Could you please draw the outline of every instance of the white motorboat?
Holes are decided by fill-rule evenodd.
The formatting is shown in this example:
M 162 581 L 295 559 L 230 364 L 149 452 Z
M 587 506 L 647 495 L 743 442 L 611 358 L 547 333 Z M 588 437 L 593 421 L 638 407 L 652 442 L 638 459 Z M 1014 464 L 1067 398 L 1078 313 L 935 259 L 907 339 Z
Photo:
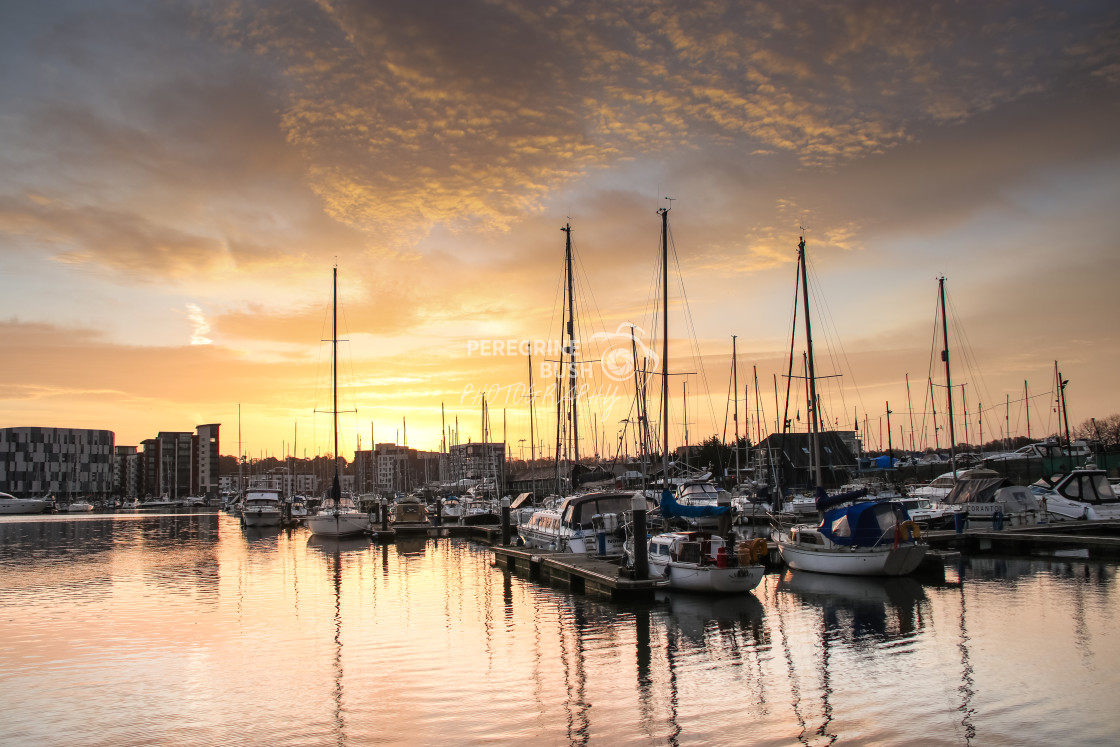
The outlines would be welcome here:
M 529 521 L 518 527 L 518 533 L 525 546 L 562 552 L 619 555 L 623 552 L 624 535 L 621 530 L 623 514 L 632 511 L 635 493 L 610 491 L 570 496 L 566 497 L 557 509 L 536 509 Z M 652 510 L 656 505 L 647 498 L 647 510 Z
M 713 507 L 731 505 L 731 495 L 725 491 L 721 491 L 716 484 L 708 480 L 688 480 L 677 485 L 675 499 L 679 505 L 693 507 Z M 687 519 L 689 526 L 699 530 L 712 530 L 718 527 L 718 515 L 707 514 Z M 721 503 L 721 492 L 723 500 Z
M 139 506 L 140 509 L 170 509 L 183 507 L 184 503 L 179 499 L 171 499 L 165 496 L 159 498 L 151 499 L 141 502 Z
M 245 495 L 241 513 L 242 524 L 247 527 L 257 527 L 280 526 L 282 520 L 281 497 L 279 489 L 269 488 L 250 488 Z
M 905 507 L 911 519 L 921 527 L 934 530 L 954 528 L 957 514 L 965 513 L 961 507 L 950 508 L 946 507 L 934 507 L 932 503 L 928 498 L 901 496 L 895 499 Z
M 970 523 L 977 520 L 999 522 L 1012 526 L 1026 526 L 1036 524 L 1043 513 L 1039 500 L 1031 490 L 1023 486 L 1015 485 L 1008 479 L 991 470 L 976 469 L 959 473 L 957 483 L 943 500 L 933 505 L 966 511 Z
M 450 496 L 441 500 L 440 513 L 444 521 L 455 522 L 459 521 L 463 515 L 463 508 L 459 499 L 454 496 Z
M 31 514 L 42 513 L 51 505 L 51 501 L 46 499 L 42 499 L 20 498 L 7 493 L 0 493 L 0 514 Z
M 1033 484 L 1030 488 L 1041 501 L 1046 512 L 1051 516 L 1058 519 L 1115 520 L 1120 518 L 1120 502 L 1105 470 L 1080 469 L 1042 479 Z
M 431 526 L 427 509 L 415 496 L 408 496 L 398 501 L 394 504 L 390 513 L 389 521 L 394 531 L 426 530 Z
M 1092 456 L 1091 450 L 1085 441 L 1078 440 L 1066 445 L 1057 440 L 1046 440 L 1025 445 L 1013 451 L 989 455 L 985 457 L 985 461 L 995 462 L 1025 460 L 1060 459 L 1071 458 L 1076 462 L 1084 461 Z
M 792 569 L 842 575 L 870 575 L 893 576 L 907 575 L 916 569 L 928 551 L 928 545 L 921 540 L 920 531 L 900 502 L 894 501 L 877 502 L 867 501 L 850 502 L 853 494 L 842 494 L 819 499 L 818 506 L 824 513 L 819 525 L 800 524 L 787 529 L 777 529 L 772 535 L 786 564 Z
M 300 521 L 304 519 L 310 515 L 306 502 L 303 496 L 293 496 L 288 499 L 289 511 L 289 515 L 293 520 Z
M 732 554 L 723 537 L 706 532 L 671 532 L 651 536 L 648 541 L 648 561 L 650 577 L 667 579 L 670 590 L 711 593 L 738 593 L 749 592 L 759 584 L 766 570 L 758 561 L 766 552 L 766 541 L 760 538 L 738 546 L 738 552 Z
M 467 498 L 461 501 L 460 516 L 461 523 L 465 525 L 490 525 L 500 523 L 500 514 L 495 501 L 491 499 L 481 498 Z
M 952 491 L 957 479 L 968 476 L 974 470 L 957 470 L 955 473 L 951 471 L 942 474 L 925 484 L 908 485 L 906 491 L 909 496 L 927 499 L 935 503 L 944 499 Z M 996 473 L 989 470 L 982 470 L 986 472 Z
M 92 504 L 84 500 L 79 499 L 71 502 L 65 510 L 69 513 L 84 513 L 91 512 L 94 508 Z

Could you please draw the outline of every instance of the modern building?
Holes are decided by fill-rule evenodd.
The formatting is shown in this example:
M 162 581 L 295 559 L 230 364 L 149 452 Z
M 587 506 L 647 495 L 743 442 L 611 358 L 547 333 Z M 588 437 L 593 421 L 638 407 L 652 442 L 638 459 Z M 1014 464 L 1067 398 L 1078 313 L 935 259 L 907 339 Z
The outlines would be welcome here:
M 188 496 L 199 496 L 213 500 L 219 497 L 221 490 L 219 467 L 220 443 L 219 437 L 220 423 L 196 426 L 196 432 L 160 432 L 156 437 L 142 440 L 136 459 L 137 480 L 128 488 L 136 491 L 123 493 L 126 497 L 160 496 L 164 495 L 174 498 L 184 498 Z
M 480 481 L 490 481 L 497 485 L 504 485 L 504 470 L 506 455 L 506 444 L 502 442 L 485 442 L 471 443 L 451 445 L 449 452 L 450 480 L 457 482 L 463 480 Z
M 36 427 L 0 428 L 0 491 L 23 497 L 53 496 L 60 501 L 79 496 L 100 499 L 108 498 L 113 492 L 114 433 L 108 430 Z
M 116 446 L 114 449 L 112 478 L 113 482 L 113 495 L 118 496 L 125 496 L 132 497 L 140 495 L 141 463 L 141 456 L 136 446 Z
M 219 476 L 220 443 L 219 438 L 220 424 L 205 424 L 196 427 L 194 450 L 197 457 L 197 480 L 192 480 L 192 488 L 195 494 L 217 499 L 220 493 Z

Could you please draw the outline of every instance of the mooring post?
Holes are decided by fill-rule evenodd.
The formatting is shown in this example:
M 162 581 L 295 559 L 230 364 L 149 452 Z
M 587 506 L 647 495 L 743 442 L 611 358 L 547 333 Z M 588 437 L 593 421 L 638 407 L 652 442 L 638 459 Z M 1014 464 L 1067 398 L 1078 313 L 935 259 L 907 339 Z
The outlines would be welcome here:
M 380 519 L 381 531 L 388 531 L 388 500 L 382 497 L 380 505 Z
M 646 500 L 644 492 L 637 492 L 633 498 L 633 561 L 634 579 L 639 580 L 647 580 L 649 575 L 646 512 Z
M 501 503 L 501 538 L 502 546 L 507 546 L 510 544 L 511 530 L 511 519 L 510 498 L 507 496 L 502 498 Z

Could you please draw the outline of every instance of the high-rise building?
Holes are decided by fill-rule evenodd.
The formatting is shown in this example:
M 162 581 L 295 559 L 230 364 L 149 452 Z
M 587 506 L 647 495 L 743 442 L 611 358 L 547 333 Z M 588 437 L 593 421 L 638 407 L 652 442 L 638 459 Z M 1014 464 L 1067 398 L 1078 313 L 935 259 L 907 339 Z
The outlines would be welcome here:
M 197 482 L 191 485 L 196 494 L 214 499 L 220 495 L 219 479 L 219 467 L 220 447 L 219 436 L 220 424 L 205 424 L 196 427 Z

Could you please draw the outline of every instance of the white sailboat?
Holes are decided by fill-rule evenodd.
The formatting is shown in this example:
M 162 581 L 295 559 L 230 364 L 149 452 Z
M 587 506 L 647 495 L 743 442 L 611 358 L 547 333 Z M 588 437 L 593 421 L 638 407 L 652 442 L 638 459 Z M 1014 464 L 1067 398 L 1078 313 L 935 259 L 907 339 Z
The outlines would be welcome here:
M 671 590 L 716 593 L 743 593 L 753 590 L 762 579 L 765 569 L 759 562 L 759 553 L 765 545 L 765 540 L 758 540 L 760 545 L 741 545 L 737 548 L 722 535 L 706 531 L 662 533 L 649 538 L 637 537 L 634 542 L 646 542 L 650 578 L 666 579 Z M 662 339 L 661 378 L 662 464 L 663 490 L 660 503 L 661 514 L 666 520 L 681 518 L 698 527 L 708 526 L 721 527 L 729 538 L 732 516 L 730 502 L 723 506 L 714 485 L 705 480 L 681 482 L 676 498 L 670 488 L 668 450 L 669 444 L 668 387 L 669 371 L 668 322 L 668 207 L 658 211 L 662 219 Z
M 809 307 L 805 242 L 801 237 L 798 255 L 800 279 L 804 293 L 804 310 L 807 348 L 806 352 L 811 408 L 811 444 L 817 494 L 813 505 L 821 515 L 820 524 L 802 524 L 774 529 L 772 535 L 783 560 L 791 569 L 843 575 L 875 575 L 896 576 L 909 574 L 917 568 L 928 549 L 917 526 L 910 518 L 905 507 L 897 501 L 880 501 L 862 500 L 868 492 L 864 489 L 827 497 L 822 487 L 817 400 Z
M 332 409 L 335 470 L 331 489 L 326 502 L 315 515 L 306 517 L 307 524 L 313 535 L 331 537 L 343 537 L 361 534 L 369 530 L 370 524 L 368 515 L 343 502 L 339 472 L 338 459 L 337 347 L 337 267 L 333 267 L 332 277 Z

